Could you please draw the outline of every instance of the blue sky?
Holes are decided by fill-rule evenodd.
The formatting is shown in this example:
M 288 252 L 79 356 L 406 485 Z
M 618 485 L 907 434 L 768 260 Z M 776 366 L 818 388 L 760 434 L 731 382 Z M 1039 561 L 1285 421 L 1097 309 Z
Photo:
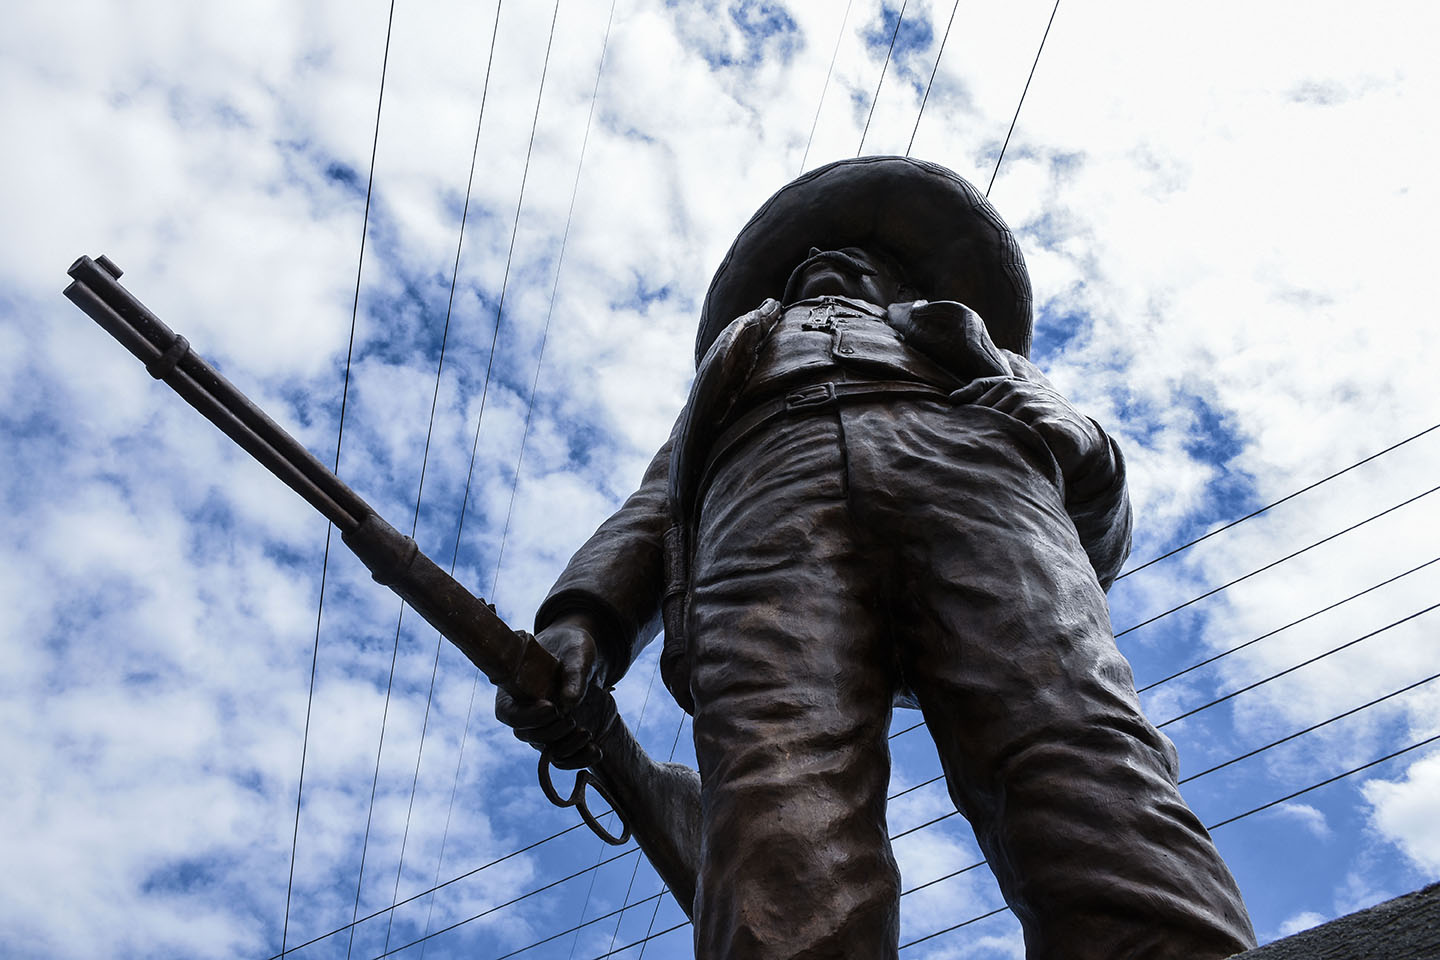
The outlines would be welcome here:
M 17 957 L 268 957 L 279 950 L 325 523 L 185 407 L 58 294 L 79 253 L 114 257 L 129 287 L 323 459 L 333 458 L 388 4 L 360 3 L 186 5 L 141 2 L 15 11 L 0 44 L 0 115 L 18 148 L 0 157 L 0 526 L 0 750 L 0 952 Z M 1429 6 L 1403 3 L 1379 19 L 1340 3 L 1310 5 L 1304 18 L 1237 3 L 1184 12 L 1120 2 L 1060 9 L 991 199 L 1019 234 L 1037 291 L 1037 357 L 1059 387 L 1118 438 L 1130 462 L 1137 563 L 1440 421 L 1431 319 L 1437 86 Z M 699 299 L 736 230 L 772 191 L 808 166 L 855 154 L 900 5 L 855 0 L 842 32 L 842 4 L 618 1 L 557 287 L 555 274 L 610 5 L 561 0 L 485 407 L 456 575 L 524 625 L 572 550 L 631 490 L 685 398 Z M 389 708 L 384 705 L 399 604 L 341 549 L 328 571 L 288 940 L 292 946 L 350 922 L 383 714 L 386 719 L 358 909 L 367 915 L 423 890 L 575 824 L 539 794 L 532 754 L 493 722 L 488 687 L 445 645 L 425 720 L 437 639 L 413 614 L 403 618 Z M 396 2 L 340 473 L 397 525 L 408 525 L 414 505 L 495 6 Z M 1418 750 L 1215 832 L 1265 940 L 1440 879 L 1440 751 Z M 454 543 L 553 7 L 510 3 L 501 12 L 416 535 L 444 563 Z M 1119 639 L 1142 686 L 1421 564 L 1437 554 L 1440 496 L 1428 497 Z M 1429 489 L 1440 466 L 1440 430 L 1116 585 L 1110 604 L 1120 630 Z M 1424 615 L 1169 727 L 1187 776 L 1432 674 L 1436 625 Z M 913 151 L 987 183 L 1052 5 L 1028 1 L 959 10 Z M 1437 733 L 1440 685 L 1426 685 L 1187 785 L 1200 818 L 1212 824 Z M 1157 723 L 1427 607 L 1437 594 L 1436 563 L 1142 695 Z M 429 956 L 499 956 L 621 906 L 636 862 L 633 854 L 427 941 Z M 391 948 L 610 857 L 582 828 L 443 888 L 395 911 Z M 951 4 L 910 0 L 865 142 L 866 153 L 904 152 Z M 655 682 L 653 646 L 616 692 L 624 713 L 652 753 L 692 760 L 679 710 Z M 983 868 L 904 898 L 902 942 L 1000 905 Z M 667 898 L 583 928 L 520 956 L 592 958 L 679 921 Z M 978 860 L 970 829 L 954 816 L 895 843 L 908 888 Z M 1004 913 L 906 950 L 905 957 L 1022 957 L 1017 924 Z M 294 955 L 377 957 L 388 934 L 384 914 Z M 922 730 L 895 738 L 895 791 L 930 779 L 939 766 Z M 891 804 L 896 833 L 952 809 L 935 783 Z M 518 487 L 513 480 L 542 335 L 547 345 Z M 648 944 L 651 957 L 689 957 L 683 929 Z M 660 881 L 642 864 L 629 899 L 651 896 Z

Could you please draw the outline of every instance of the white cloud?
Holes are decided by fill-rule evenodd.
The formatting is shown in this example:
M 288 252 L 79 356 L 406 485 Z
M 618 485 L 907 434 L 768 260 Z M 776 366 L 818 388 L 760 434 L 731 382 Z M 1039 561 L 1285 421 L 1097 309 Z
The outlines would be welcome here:
M 1440 755 L 1430 755 L 1411 764 L 1402 778 L 1395 780 L 1378 779 L 1367 781 L 1362 788 L 1366 800 L 1371 804 L 1374 827 L 1386 839 L 1398 845 L 1419 870 L 1429 877 L 1440 876 L 1440 829 L 1435 816 L 1435 798 L 1440 795 Z
M 1311 928 L 1327 921 L 1327 916 L 1311 911 L 1302 911 L 1282 922 L 1279 928 L 1279 937 L 1285 937 Z

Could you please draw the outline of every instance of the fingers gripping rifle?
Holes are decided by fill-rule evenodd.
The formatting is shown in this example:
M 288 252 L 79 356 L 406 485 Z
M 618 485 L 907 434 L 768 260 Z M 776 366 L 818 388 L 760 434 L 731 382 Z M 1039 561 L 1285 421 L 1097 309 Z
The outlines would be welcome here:
M 483 599 L 476 597 L 376 513 L 372 507 L 202 358 L 117 281 L 123 272 L 107 258 L 80 257 L 67 271 L 73 281 L 63 293 L 143 363 L 151 376 L 162 381 L 340 529 L 342 539 L 381 584 L 388 586 L 472 661 L 496 685 L 520 700 L 556 702 L 562 665 L 527 632 L 511 629 Z M 571 795 L 562 797 L 553 784 L 548 751 L 541 754 L 539 776 L 543 792 L 556 806 L 575 806 L 585 823 L 606 842 L 621 846 L 632 834 L 688 915 L 694 898 L 699 847 L 697 774 L 680 764 L 658 764 L 645 753 L 619 716 L 612 695 L 600 686 L 591 686 L 573 711 L 559 713 L 562 728 L 587 731 L 601 754 L 590 770 L 579 770 Z M 589 808 L 587 788 L 593 786 L 623 822 L 619 836 L 606 831 Z

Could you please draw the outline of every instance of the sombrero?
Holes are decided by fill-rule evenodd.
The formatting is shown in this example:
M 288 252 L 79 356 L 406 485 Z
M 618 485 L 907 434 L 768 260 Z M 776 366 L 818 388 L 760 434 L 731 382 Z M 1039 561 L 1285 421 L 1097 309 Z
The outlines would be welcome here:
M 741 230 L 712 280 L 701 315 L 696 348 L 697 363 L 722 329 L 734 318 L 758 306 L 767 297 L 779 298 L 789 275 L 814 245 L 828 250 L 851 246 L 880 250 L 902 265 L 907 281 L 927 300 L 959 300 L 984 318 L 995 344 L 1028 357 L 1032 334 L 1032 295 L 1027 269 L 1014 236 L 987 200 L 967 181 L 938 164 L 901 157 L 865 157 L 836 162 L 804 174 L 775 193 Z

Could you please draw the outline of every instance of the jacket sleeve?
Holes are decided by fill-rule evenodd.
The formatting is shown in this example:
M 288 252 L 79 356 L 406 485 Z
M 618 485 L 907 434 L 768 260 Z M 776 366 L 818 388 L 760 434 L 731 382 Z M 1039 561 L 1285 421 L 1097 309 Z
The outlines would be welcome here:
M 1092 419 L 1104 443 L 1103 450 L 1076 475 L 1066 478 L 1066 507 L 1102 588 L 1108 592 L 1129 554 L 1131 545 L 1132 517 L 1123 455 L 1114 440 Z M 1037 382 L 1054 389 L 1037 367 L 1027 359 L 1009 351 L 1003 352 L 1015 376 Z
M 1118 575 L 1131 547 L 1132 513 L 1126 484 L 1124 458 L 1113 439 L 1101 429 L 1106 446 L 1105 454 L 1092 468 L 1067 483 L 1066 508 L 1074 524 L 1102 588 L 1108 591 Z
M 670 523 L 668 480 L 673 434 L 652 459 L 637 490 L 576 552 L 537 611 L 535 625 L 537 633 L 562 616 L 580 610 L 590 615 L 602 626 L 596 640 L 606 686 L 612 686 L 620 680 L 636 657 L 659 631 L 664 574 L 663 538 Z

